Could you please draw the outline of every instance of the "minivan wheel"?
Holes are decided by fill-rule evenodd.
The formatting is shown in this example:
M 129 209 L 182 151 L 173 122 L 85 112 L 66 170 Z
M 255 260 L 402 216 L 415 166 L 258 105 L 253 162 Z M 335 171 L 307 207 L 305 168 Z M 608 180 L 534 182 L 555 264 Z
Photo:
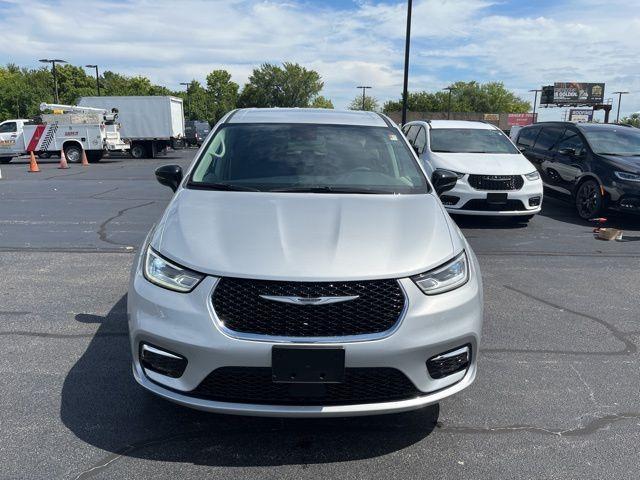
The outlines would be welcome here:
M 579 186 L 575 196 L 575 204 L 578 215 L 582 218 L 587 220 L 598 216 L 603 208 L 603 198 L 599 184 L 594 180 L 587 180 Z

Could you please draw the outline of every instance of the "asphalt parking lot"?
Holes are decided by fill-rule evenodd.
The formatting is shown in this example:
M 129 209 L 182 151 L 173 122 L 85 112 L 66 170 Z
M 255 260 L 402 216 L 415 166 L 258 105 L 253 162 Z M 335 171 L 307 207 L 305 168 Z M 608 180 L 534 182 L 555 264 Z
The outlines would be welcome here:
M 473 386 L 436 407 L 411 413 L 368 418 L 299 420 L 228 417 L 189 410 L 155 398 L 138 387 L 131 374 L 125 309 L 128 273 L 136 249 L 169 200 L 172 192 L 154 181 L 153 168 L 166 163 L 188 164 L 195 150 L 183 150 L 158 160 L 115 159 L 58 171 L 56 160 L 40 162 L 41 173 L 27 173 L 26 159 L 2 165 L 0 185 L 0 332 L 2 389 L 0 395 L 0 478 L 120 478 L 296 478 L 436 478 L 637 479 L 640 415 L 639 320 L 640 220 L 616 218 L 613 223 L 625 230 L 621 243 L 594 240 L 592 226 L 579 220 L 568 204 L 547 196 L 542 213 L 527 226 L 464 218 L 458 222 L 480 259 L 485 286 L 485 320 L 478 378 Z

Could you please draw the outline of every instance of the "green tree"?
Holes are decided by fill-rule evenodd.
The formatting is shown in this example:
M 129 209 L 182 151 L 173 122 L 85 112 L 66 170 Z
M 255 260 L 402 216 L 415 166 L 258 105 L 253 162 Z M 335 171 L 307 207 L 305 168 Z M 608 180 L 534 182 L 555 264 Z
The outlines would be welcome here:
M 456 82 L 451 85 L 451 112 L 458 112 L 499 113 L 503 112 L 514 113 L 525 113 L 529 111 L 530 104 L 505 88 L 503 82 L 491 82 L 483 84 L 471 80 L 471 82 Z M 407 106 L 410 111 L 436 112 L 446 112 L 449 107 L 449 92 L 445 91 L 431 92 L 423 91 L 408 93 Z M 382 109 L 386 112 L 399 111 L 402 107 L 402 101 L 387 101 Z
M 363 100 L 360 94 L 353 99 L 348 108 L 351 110 L 380 111 L 380 106 L 378 101 L 375 97 L 369 96 L 365 96 L 364 107 L 363 106 Z
M 207 116 L 201 118 L 206 118 L 211 124 L 215 124 L 219 120 L 228 112 L 236 108 L 238 100 L 239 85 L 231 80 L 231 75 L 225 70 L 214 70 L 206 76 L 207 88 L 206 86 L 208 107 Z
M 637 128 L 640 128 L 640 113 L 633 113 L 629 116 L 623 118 L 619 121 L 624 124 L 628 124 L 633 126 Z
M 184 104 L 185 118 L 189 120 L 202 120 L 208 118 L 209 101 L 207 91 L 198 81 L 192 80 L 189 84 L 186 91 L 177 92 L 177 96 L 183 98 Z
M 323 87 L 323 83 L 319 74 L 312 70 L 308 70 L 296 63 L 284 63 L 282 67 L 266 63 L 253 71 L 248 82 L 243 89 L 238 101 L 239 106 L 244 107 L 308 107 L 313 99 L 319 94 Z
M 314 98 L 314 99 L 311 104 L 311 107 L 315 108 L 334 109 L 334 106 L 331 100 L 323 96 L 319 95 Z

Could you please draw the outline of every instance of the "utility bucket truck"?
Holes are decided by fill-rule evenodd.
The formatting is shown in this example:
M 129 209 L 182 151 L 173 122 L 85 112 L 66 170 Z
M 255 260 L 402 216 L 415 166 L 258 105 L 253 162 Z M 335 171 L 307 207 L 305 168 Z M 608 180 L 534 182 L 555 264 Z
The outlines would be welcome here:
M 109 111 L 105 109 L 56 104 L 41 103 L 40 109 L 44 113 L 33 120 L 21 119 L 6 120 L 0 124 L 0 163 L 8 163 L 14 157 L 32 152 L 45 157 L 63 150 L 69 162 L 79 162 L 82 157 L 82 151 L 85 150 L 89 162 L 98 162 L 106 152 L 123 152 L 129 149 L 129 145 L 120 138 L 120 125 L 116 121 L 118 115 L 116 111 Z

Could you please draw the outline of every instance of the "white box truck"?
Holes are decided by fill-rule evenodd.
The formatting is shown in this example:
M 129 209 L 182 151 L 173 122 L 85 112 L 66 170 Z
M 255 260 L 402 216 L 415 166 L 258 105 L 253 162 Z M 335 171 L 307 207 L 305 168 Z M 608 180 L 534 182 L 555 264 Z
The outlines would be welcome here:
M 185 128 L 183 102 L 181 98 L 170 96 L 94 96 L 81 98 L 78 105 L 100 108 L 115 108 L 118 112 L 118 120 L 121 125 L 121 136 L 130 143 L 130 153 L 135 158 L 153 158 L 159 153 L 165 151 L 167 147 L 178 148 L 183 146 L 184 142 Z

